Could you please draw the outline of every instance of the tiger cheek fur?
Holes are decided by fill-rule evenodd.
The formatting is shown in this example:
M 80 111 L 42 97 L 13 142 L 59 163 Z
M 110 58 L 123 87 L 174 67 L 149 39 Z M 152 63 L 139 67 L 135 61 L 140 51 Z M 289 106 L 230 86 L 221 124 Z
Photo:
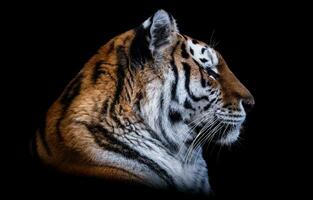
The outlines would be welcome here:
M 140 27 L 126 32 L 112 39 L 97 52 L 65 89 L 62 94 L 51 107 L 47 113 L 45 122 L 38 131 L 36 138 L 37 153 L 43 162 L 59 170 L 70 173 L 139 183 L 158 188 L 175 188 L 181 191 L 209 194 L 210 188 L 206 163 L 202 155 L 202 144 L 216 136 L 216 141 L 226 145 L 236 140 L 237 131 L 246 116 L 242 104 L 253 104 L 254 100 L 249 92 L 228 69 L 220 54 L 206 44 L 179 33 L 174 18 L 165 11 L 160 10 L 144 22 Z M 214 130 L 219 132 L 215 135 Z

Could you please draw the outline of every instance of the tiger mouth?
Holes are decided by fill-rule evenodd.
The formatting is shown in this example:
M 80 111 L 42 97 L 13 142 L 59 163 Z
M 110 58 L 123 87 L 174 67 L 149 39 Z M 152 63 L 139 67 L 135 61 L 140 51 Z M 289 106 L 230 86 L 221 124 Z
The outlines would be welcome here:
M 235 125 L 239 125 L 245 120 L 243 119 L 224 119 L 220 120 L 223 121 L 221 122 L 227 125 L 229 124 L 230 125 L 237 126 Z
M 215 114 L 215 116 L 218 120 L 227 125 L 240 126 L 243 122 L 245 120 L 246 116 L 242 114 Z

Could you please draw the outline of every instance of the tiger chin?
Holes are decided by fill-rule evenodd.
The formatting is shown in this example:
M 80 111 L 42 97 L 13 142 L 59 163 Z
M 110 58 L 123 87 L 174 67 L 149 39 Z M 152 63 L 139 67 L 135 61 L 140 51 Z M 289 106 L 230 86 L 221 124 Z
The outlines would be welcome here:
M 46 114 L 45 122 L 38 130 L 36 137 L 36 149 L 41 161 L 47 165 L 63 172 L 131 183 L 137 183 L 160 189 L 174 188 L 179 191 L 186 192 L 209 194 L 210 188 L 207 165 L 202 155 L 202 147 L 204 143 L 213 142 L 228 145 L 236 141 L 239 135 L 241 126 L 247 116 L 244 107 L 254 105 L 254 98 L 229 69 L 221 54 L 207 44 L 180 33 L 178 29 L 174 18 L 164 10 L 159 10 L 138 27 L 117 36 L 101 47 L 65 89 L 59 98 L 55 101 Z

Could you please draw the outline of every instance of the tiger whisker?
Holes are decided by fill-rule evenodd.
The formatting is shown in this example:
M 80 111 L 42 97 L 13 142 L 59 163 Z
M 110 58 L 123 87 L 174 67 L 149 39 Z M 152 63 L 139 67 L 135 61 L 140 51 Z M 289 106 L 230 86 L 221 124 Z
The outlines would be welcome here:
M 198 126 L 209 117 L 210 117 L 210 114 L 212 113 L 206 113 L 204 114 L 191 122 L 192 123 L 188 123 L 190 124 L 195 122 L 197 121 L 199 121 L 195 124 L 189 129 L 185 132 L 184 131 L 183 135 L 186 135 L 181 145 L 179 150 L 178 155 L 180 155 L 183 148 L 187 139 L 188 139 L 189 136 L 190 138 L 190 133 Z
M 209 121 L 200 131 L 196 138 L 194 139 L 192 143 L 189 147 L 186 154 L 185 159 L 187 162 L 187 164 L 189 159 L 190 161 L 191 154 L 197 147 L 200 139 L 201 142 L 201 138 L 206 135 L 205 134 L 206 130 L 208 130 L 208 129 L 216 124 L 217 119 L 212 119 L 214 120 Z
M 213 120 L 209 122 L 200 130 L 200 131 L 196 137 L 193 141 L 191 145 L 190 144 L 190 148 L 189 150 L 195 149 L 195 147 L 196 147 L 199 140 L 201 140 L 201 138 L 205 135 L 205 131 L 212 126 L 213 126 L 216 121 L 217 120 Z

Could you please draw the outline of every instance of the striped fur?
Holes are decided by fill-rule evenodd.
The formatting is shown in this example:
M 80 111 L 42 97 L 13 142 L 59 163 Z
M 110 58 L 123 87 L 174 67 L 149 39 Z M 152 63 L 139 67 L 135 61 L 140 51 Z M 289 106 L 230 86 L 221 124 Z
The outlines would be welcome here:
M 189 191 L 199 193 L 209 193 L 210 189 L 207 172 L 207 166 L 201 154 L 202 150 L 201 145 L 207 141 L 214 141 L 223 144 L 229 144 L 235 141 L 238 136 L 241 125 L 245 117 L 244 105 L 252 105 L 254 101 L 250 93 L 237 79 L 231 72 L 220 54 L 206 44 L 179 33 L 174 18 L 164 11 L 160 10 L 147 20 L 138 28 L 128 31 L 114 38 L 102 47 L 86 64 L 51 107 L 47 113 L 45 122 L 40 129 L 36 137 L 36 144 L 38 153 L 43 162 L 65 172 L 140 183 L 158 188 L 175 188 L 182 191 Z

